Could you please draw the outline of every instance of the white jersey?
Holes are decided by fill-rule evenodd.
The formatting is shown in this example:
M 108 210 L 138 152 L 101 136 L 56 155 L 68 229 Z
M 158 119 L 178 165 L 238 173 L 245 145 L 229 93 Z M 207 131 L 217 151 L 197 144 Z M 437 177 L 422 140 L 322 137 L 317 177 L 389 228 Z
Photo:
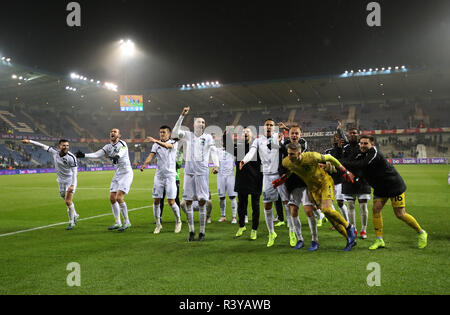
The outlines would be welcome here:
M 76 185 L 77 181 L 77 160 L 74 154 L 69 152 L 63 156 L 60 156 L 59 151 L 52 147 L 47 146 L 36 141 L 30 140 L 30 143 L 38 146 L 42 148 L 51 154 L 52 154 L 56 173 L 57 175 L 57 181 L 60 183 L 67 183 L 72 185 Z
M 202 135 L 198 136 L 192 132 L 180 130 L 182 120 L 185 117 L 181 115 L 173 130 L 173 136 L 186 140 L 186 147 L 185 168 L 184 173 L 191 175 L 204 175 L 209 173 L 209 162 L 210 156 L 215 166 L 219 166 L 215 144 L 215 143 L 211 135 L 203 133 Z
M 218 175 L 223 176 L 233 176 L 234 172 L 235 160 L 233 155 L 229 153 L 224 149 L 220 149 L 219 151 L 218 149 L 219 165 L 219 171 Z
M 243 159 L 244 163 L 246 163 L 254 159 L 257 152 L 258 152 L 260 157 L 262 166 L 261 170 L 263 174 L 272 175 L 278 174 L 279 160 L 279 148 L 278 135 L 276 132 L 272 137 L 268 138 L 263 135 L 253 141 L 249 151 Z
M 154 153 L 157 159 L 157 170 L 155 176 L 162 178 L 165 178 L 169 176 L 176 176 L 176 159 L 178 147 L 178 142 L 170 138 L 166 143 L 174 145 L 172 149 L 168 149 L 156 143 L 154 143 L 150 152 Z
M 127 144 L 124 141 L 120 140 L 114 144 L 110 143 L 106 145 L 101 149 L 107 157 L 111 159 L 115 156 L 119 156 L 118 164 L 114 164 L 116 173 L 121 174 L 123 173 L 132 172 L 131 164 L 130 162 Z

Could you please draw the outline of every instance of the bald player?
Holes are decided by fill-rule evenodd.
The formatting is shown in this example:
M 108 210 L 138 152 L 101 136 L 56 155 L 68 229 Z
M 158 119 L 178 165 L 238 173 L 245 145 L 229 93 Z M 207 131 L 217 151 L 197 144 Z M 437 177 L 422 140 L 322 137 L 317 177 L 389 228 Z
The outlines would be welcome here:
M 76 158 L 99 158 L 105 156 L 111 160 L 115 168 L 115 172 L 110 187 L 110 200 L 115 221 L 114 225 L 108 228 L 108 230 L 114 230 L 123 231 L 132 226 L 131 225 L 128 215 L 127 206 L 124 199 L 125 195 L 129 193 L 133 178 L 133 173 L 130 162 L 127 144 L 121 139 L 120 129 L 114 128 L 110 132 L 110 143 L 106 145 L 101 149 L 96 152 L 86 154 L 80 151 L 76 153 Z M 122 213 L 124 223 L 122 226 L 120 213 Z

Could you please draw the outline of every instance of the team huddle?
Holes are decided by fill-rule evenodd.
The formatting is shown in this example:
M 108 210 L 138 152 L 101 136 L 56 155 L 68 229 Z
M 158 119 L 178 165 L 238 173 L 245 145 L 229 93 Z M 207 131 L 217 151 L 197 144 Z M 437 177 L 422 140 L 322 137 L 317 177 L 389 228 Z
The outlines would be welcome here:
M 405 197 L 406 185 L 396 170 L 377 149 L 373 136 L 360 136 L 357 129 L 350 129 L 346 135 L 339 124 L 333 139 L 333 147 L 323 154 L 309 151 L 307 141 L 301 137 L 302 131 L 299 125 L 293 123 L 288 127 L 271 119 L 265 120 L 262 134 L 255 138 L 251 128 L 243 128 L 240 136 L 228 131 L 216 138 L 204 132 L 206 125 L 204 118 L 194 118 L 193 132 L 182 129 L 182 123 L 191 108 L 185 107 L 172 130 L 169 126 L 160 126 L 160 140 L 149 137 L 148 141 L 153 142 L 151 152 L 141 167 L 142 172 L 156 157 L 157 161 L 152 193 L 156 235 L 162 231 L 161 212 L 165 196 L 175 216 L 175 233 L 180 233 L 182 228 L 180 209 L 185 212 L 189 229 L 188 241 L 204 241 L 206 236 L 206 223 L 210 221 L 212 207 L 209 180 L 210 160 L 213 164 L 212 173 L 217 175 L 221 214 L 219 221 L 225 222 L 226 196 L 230 199 L 233 223 L 240 224 L 235 237 L 242 237 L 246 231 L 248 196 L 251 195 L 252 225 L 250 239 L 256 240 L 259 221 L 261 192 L 268 235 L 267 247 L 273 246 L 277 237 L 273 209 L 274 205 L 278 206 L 278 225 L 285 221 L 289 229 L 289 245 L 298 250 L 305 246 L 298 210 L 303 205 L 312 239 L 309 251 L 319 250 L 318 228 L 324 217 L 331 223 L 332 227 L 346 239 L 344 251 L 350 251 L 356 244 L 357 235 L 355 213 L 355 202 L 359 203 L 361 218 L 360 238 L 367 239 L 367 225 L 369 213 L 367 204 L 373 188 L 373 202 L 372 219 L 377 240 L 368 248 L 372 250 L 384 247 L 382 210 L 389 198 L 396 216 L 417 232 L 419 249 L 427 246 L 427 235 L 415 218 L 405 211 Z M 124 198 L 130 191 L 133 175 L 127 145 L 121 138 L 119 128 L 110 130 L 110 142 L 95 153 L 69 152 L 69 142 L 63 139 L 59 141 L 58 150 L 32 140 L 21 140 L 25 144 L 35 144 L 53 155 L 60 195 L 65 200 L 69 221 L 68 230 L 74 229 L 79 217 L 72 199 L 77 186 L 77 158 L 98 158 L 106 156 L 112 161 L 115 171 L 110 187 L 110 202 L 115 221 L 109 230 L 124 231 L 131 227 L 128 211 Z M 183 155 L 185 164 L 181 204 L 178 198 L 180 187 L 179 170 L 183 162 Z M 194 209 L 199 211 L 199 231 L 197 239 L 194 221 Z M 337 201 L 339 211 L 334 210 L 333 200 Z M 288 137 L 278 130 L 287 130 Z

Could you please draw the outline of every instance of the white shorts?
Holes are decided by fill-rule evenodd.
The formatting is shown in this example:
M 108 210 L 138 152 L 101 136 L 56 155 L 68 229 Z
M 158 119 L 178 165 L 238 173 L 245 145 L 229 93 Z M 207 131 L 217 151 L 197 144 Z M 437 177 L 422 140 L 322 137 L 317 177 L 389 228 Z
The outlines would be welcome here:
M 342 183 L 335 185 L 335 199 L 341 201 L 341 200 L 345 200 L 344 195 L 342 193 Z M 369 197 L 370 199 L 370 196 Z
M 209 200 L 209 173 L 202 175 L 194 175 L 186 174 L 184 175 L 183 192 L 183 197 L 182 195 L 183 200 L 194 200 L 194 197 L 197 196 L 198 200 Z
M 58 182 L 60 195 L 63 198 L 65 198 L 66 193 L 69 188 L 71 185 L 71 183 Z M 76 184 L 74 187 L 73 194 L 75 193 L 76 189 Z
M 110 187 L 110 192 L 113 192 L 122 191 L 126 194 L 128 194 L 133 180 L 133 172 L 126 172 L 128 173 L 119 174 L 115 173 L 112 180 Z
M 367 200 L 367 201 L 371 199 L 371 195 L 369 194 L 358 194 L 350 195 L 344 194 L 343 197 L 346 201 L 355 201 L 356 199 L 361 200 Z
M 163 196 L 165 190 L 167 199 L 175 199 L 177 194 L 176 177 L 177 176 L 168 176 L 164 178 L 163 177 L 155 176 L 154 179 L 154 183 L 152 193 L 153 198 L 156 198 L 161 199 Z
M 298 207 L 300 206 L 300 204 L 313 206 L 312 205 L 314 204 L 310 201 L 307 191 L 306 187 L 302 188 L 296 188 L 291 192 L 289 201 L 288 205 L 294 205 Z
M 264 174 L 263 177 L 263 202 L 265 203 L 274 202 L 278 200 L 279 196 L 281 197 L 281 201 L 288 201 L 289 199 L 288 193 L 285 184 L 278 186 L 275 190 L 271 182 L 281 177 L 278 175 L 268 175 Z
M 235 178 L 234 175 L 227 176 L 223 176 L 221 175 L 217 177 L 217 182 L 218 194 L 219 198 L 224 198 L 227 194 L 229 197 L 233 197 L 237 196 L 237 192 L 234 191 L 235 182 Z

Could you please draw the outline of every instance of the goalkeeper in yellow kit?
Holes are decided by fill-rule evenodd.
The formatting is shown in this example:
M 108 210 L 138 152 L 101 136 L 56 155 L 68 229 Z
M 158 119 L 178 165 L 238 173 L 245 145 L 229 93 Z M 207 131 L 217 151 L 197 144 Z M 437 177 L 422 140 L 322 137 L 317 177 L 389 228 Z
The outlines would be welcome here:
M 319 164 L 329 162 L 337 168 L 341 170 L 346 181 L 353 182 L 355 177 L 351 172 L 347 171 L 341 163 L 331 155 L 325 155 L 315 152 L 306 152 L 302 154 L 301 148 L 298 144 L 292 143 L 288 147 L 288 156 L 282 161 L 282 165 L 292 173 L 294 173 L 304 181 L 312 198 L 335 228 L 341 234 L 347 239 L 347 244 L 343 251 L 350 251 L 356 244 L 355 239 L 354 228 L 344 219 L 340 213 L 333 209 L 332 204 L 334 197 L 334 183 L 331 177 Z M 273 182 L 274 186 L 282 184 L 290 174 L 288 174 Z

